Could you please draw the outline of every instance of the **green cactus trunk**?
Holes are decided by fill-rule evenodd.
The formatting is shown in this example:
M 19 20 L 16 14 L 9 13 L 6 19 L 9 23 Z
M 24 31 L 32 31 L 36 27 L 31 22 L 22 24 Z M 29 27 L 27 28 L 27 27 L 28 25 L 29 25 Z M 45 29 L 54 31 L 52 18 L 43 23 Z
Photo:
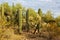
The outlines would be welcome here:
M 42 13 L 41 9 L 38 9 L 38 13 L 40 17 L 41 16 L 42 18 Z
M 14 9 L 14 3 L 13 3 L 11 11 L 11 22 L 12 26 L 16 27 L 15 26 L 15 23 L 14 25 L 15 20 Z
M 18 30 L 19 28 L 19 33 L 23 32 L 22 31 L 22 9 L 19 9 L 18 15 L 19 17 L 18 16 L 19 21 Z
M 13 16 L 12 12 L 12 8 L 11 7 L 10 13 L 11 13 L 10 17 L 11 17 L 11 25 L 13 25 L 13 19 L 12 15 Z
M 3 20 L 5 23 L 4 19 L 5 21 L 4 16 L 4 7 L 5 6 L 1 5 L 1 11 L 2 9 L 1 13 L 1 17 L 2 19 L 1 18 L 2 22 L 2 26 L 4 26 L 3 23 L 4 25 Z
M 26 15 L 26 20 L 27 32 L 29 31 L 29 10 L 27 10 Z
M 2 6 L 1 10 L 2 8 L 2 12 L 1 17 L 4 18 L 4 7 L 5 6 L 1 5 Z

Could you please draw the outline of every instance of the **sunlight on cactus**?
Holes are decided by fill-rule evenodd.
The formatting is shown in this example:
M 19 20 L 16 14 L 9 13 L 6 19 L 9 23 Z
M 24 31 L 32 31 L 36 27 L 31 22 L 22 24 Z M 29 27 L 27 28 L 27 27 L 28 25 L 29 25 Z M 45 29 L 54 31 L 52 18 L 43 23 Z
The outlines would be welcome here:
M 47 12 L 42 11 L 42 8 L 35 9 L 33 8 L 34 6 L 30 8 L 27 8 L 20 4 L 21 3 L 15 3 L 17 4 L 14 3 L 11 5 L 6 2 L 2 2 L 4 3 L 0 4 L 0 40 L 60 40 L 59 37 L 60 39 L 60 16 L 54 17 L 53 12 L 51 10 L 47 10 Z M 32 6 L 32 5 L 31 4 L 31 6 Z

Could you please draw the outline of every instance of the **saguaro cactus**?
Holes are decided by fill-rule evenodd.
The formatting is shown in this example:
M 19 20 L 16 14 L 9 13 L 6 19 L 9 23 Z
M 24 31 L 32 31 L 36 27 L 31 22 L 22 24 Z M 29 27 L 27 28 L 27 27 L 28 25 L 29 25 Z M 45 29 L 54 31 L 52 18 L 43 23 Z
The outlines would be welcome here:
M 1 13 L 2 19 L 4 16 L 4 6 L 2 5 L 1 4 L 2 8 L 1 6 L 2 11 L 2 15 Z
M 19 26 L 18 24 L 19 33 L 23 32 L 22 31 L 22 9 L 19 9 L 18 15 L 18 19 L 19 23 L 18 22 Z
M 15 20 L 15 16 L 14 13 L 15 15 L 14 7 L 14 3 L 12 4 L 11 13 L 11 22 L 14 27 L 15 27 L 15 23 L 14 25 Z
M 38 13 L 40 17 L 41 16 L 42 18 L 42 13 L 41 9 L 38 9 Z
M 11 23 L 12 26 L 13 24 L 13 20 L 12 15 L 13 17 L 12 13 L 12 9 L 11 7 L 10 11 Z
M 26 12 L 26 20 L 27 32 L 29 31 L 29 8 Z
M 5 6 L 1 5 L 1 11 L 2 9 L 1 14 L 1 16 L 2 20 L 1 18 L 2 22 L 1 20 L 2 24 L 1 22 L 2 26 L 4 25 L 6 20 L 4 18 L 4 7 Z

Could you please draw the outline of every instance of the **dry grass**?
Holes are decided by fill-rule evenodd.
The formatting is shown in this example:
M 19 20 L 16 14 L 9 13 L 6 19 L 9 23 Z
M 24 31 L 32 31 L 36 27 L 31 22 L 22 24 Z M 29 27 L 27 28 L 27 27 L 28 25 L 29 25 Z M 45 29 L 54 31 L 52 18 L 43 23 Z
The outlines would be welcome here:
M 57 34 L 56 34 L 52 32 L 47 32 L 46 30 L 41 32 L 37 34 L 27 33 L 26 31 L 24 34 L 24 31 L 21 35 L 17 34 L 14 34 L 14 30 L 10 27 L 11 28 L 0 27 L 0 40 L 60 40 L 60 35 L 58 35 L 59 32 L 60 34 L 60 28 L 58 28 L 57 33 Z M 52 37 L 52 39 L 49 38 Z M 50 33 L 50 34 L 49 35 L 49 33 Z M 55 35 L 56 35 L 56 36 L 55 37 Z

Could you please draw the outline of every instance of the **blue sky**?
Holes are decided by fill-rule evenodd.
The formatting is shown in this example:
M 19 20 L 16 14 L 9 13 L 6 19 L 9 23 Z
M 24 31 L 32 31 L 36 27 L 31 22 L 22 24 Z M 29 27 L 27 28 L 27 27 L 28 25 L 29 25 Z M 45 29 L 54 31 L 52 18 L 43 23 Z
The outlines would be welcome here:
M 60 0 L 0 0 L 0 3 L 7 2 L 11 5 L 12 5 L 13 1 L 16 5 L 16 3 L 20 3 L 21 4 L 25 7 L 28 8 L 32 8 L 36 10 L 38 10 L 38 8 L 41 8 L 43 12 L 47 13 L 46 12 L 47 10 L 51 10 L 54 14 L 55 17 L 59 15 L 60 15 Z

